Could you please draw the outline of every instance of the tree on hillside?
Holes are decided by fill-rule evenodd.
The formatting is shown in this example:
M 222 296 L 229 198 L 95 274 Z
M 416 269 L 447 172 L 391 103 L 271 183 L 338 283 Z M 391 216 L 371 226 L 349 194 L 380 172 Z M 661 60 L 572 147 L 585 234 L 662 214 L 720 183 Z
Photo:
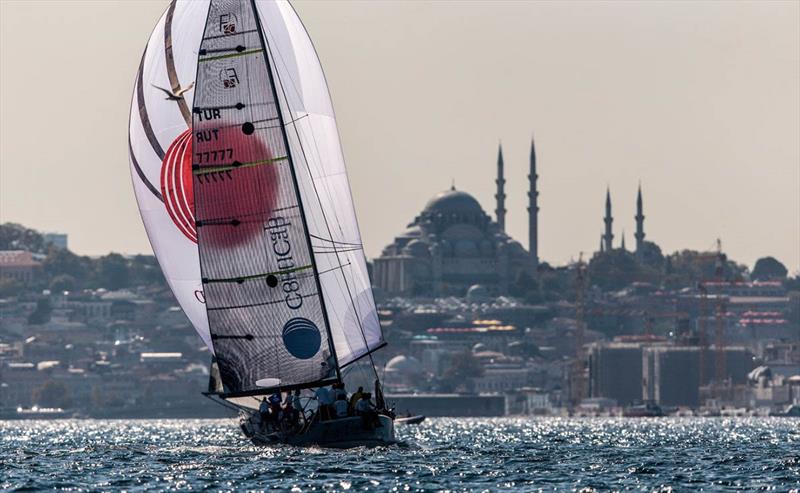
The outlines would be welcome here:
M 92 261 L 87 257 L 81 257 L 65 249 L 51 248 L 48 252 L 47 256 L 44 261 L 44 271 L 47 276 L 52 279 L 61 275 L 67 275 L 73 278 L 77 285 L 75 288 L 84 286 L 90 275 L 92 266 Z
M 12 297 L 17 296 L 24 290 L 24 284 L 20 281 L 16 279 L 8 277 L 10 278 L 0 278 L 0 298 Z
M 635 282 L 642 282 L 659 283 L 660 272 L 639 262 L 633 253 L 623 250 L 613 250 L 595 255 L 590 261 L 588 267 L 588 274 L 590 285 L 595 285 L 606 291 L 620 290 Z
M 96 279 L 98 286 L 111 290 L 121 289 L 129 286 L 130 276 L 129 274 L 128 263 L 122 255 L 116 253 L 112 253 L 100 258 L 97 262 Z
M 788 272 L 787 268 L 779 261 L 773 257 L 769 256 L 767 257 L 759 258 L 756 262 L 751 277 L 755 280 L 782 280 L 786 279 Z
M 136 255 L 129 261 L 129 272 L 130 284 L 139 286 L 144 285 L 165 285 L 165 280 L 157 261 L 154 256 L 148 255 Z
M 474 379 L 483 376 L 484 372 L 482 365 L 470 351 L 466 350 L 462 352 L 455 354 L 451 357 L 449 366 L 447 367 L 442 376 L 441 387 L 447 391 L 452 391 L 461 387 L 471 392 L 474 387 Z
M 0 225 L 0 250 L 25 250 L 37 253 L 44 253 L 46 250 L 46 245 L 42 235 L 36 231 L 15 223 L 5 223 Z
M 52 308 L 49 298 L 42 298 L 37 301 L 37 307 L 28 317 L 28 323 L 32 325 L 41 325 L 49 322 L 51 318 Z
M 54 293 L 60 293 L 66 291 L 72 291 L 76 289 L 77 283 L 74 277 L 67 274 L 60 274 L 52 279 L 49 285 L 50 291 Z
M 41 407 L 68 409 L 72 407 L 73 403 L 70 390 L 63 382 L 51 380 L 48 380 L 33 391 L 33 399 L 35 403 Z
M 715 252 L 701 252 L 689 250 L 672 253 L 668 258 L 669 272 L 663 283 L 668 287 L 676 287 L 692 285 L 704 280 L 713 280 L 719 278 L 725 280 L 742 280 L 747 271 L 747 267 L 730 260 L 723 254 L 721 258 L 721 268 L 719 272 L 717 268 L 720 260 Z

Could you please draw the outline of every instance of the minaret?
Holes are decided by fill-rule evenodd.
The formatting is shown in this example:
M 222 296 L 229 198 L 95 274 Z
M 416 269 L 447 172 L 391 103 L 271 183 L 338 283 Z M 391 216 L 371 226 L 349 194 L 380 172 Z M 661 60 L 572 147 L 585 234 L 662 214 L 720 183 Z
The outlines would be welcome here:
M 645 217 L 643 214 L 643 206 L 641 184 L 639 184 L 636 204 L 637 212 L 635 217 L 636 225 L 636 231 L 635 235 L 636 245 L 636 251 L 637 255 L 641 255 L 643 251 L 644 241 L 645 236 L 644 229 L 644 221 Z
M 497 178 L 496 180 L 497 192 L 495 196 L 496 200 L 496 216 L 497 222 L 501 231 L 505 232 L 505 216 L 506 212 L 505 205 L 505 200 L 506 196 L 504 190 L 505 181 L 504 176 L 504 165 L 502 149 L 502 145 L 500 143 L 498 147 L 497 168 Z
M 530 169 L 528 177 L 529 181 L 529 193 L 528 191 L 529 203 L 528 209 L 529 217 L 529 253 L 534 274 L 537 271 L 539 262 L 538 251 L 538 197 L 537 182 L 538 176 L 536 173 L 536 158 L 534 141 L 532 137 L 531 143 L 530 158 Z
M 613 241 L 612 224 L 613 222 L 611 201 L 610 194 L 610 190 L 611 189 L 607 188 L 607 193 L 605 207 L 605 216 L 604 220 L 605 226 L 605 235 L 604 233 L 603 238 L 605 245 L 605 251 L 610 253 L 613 249 Z

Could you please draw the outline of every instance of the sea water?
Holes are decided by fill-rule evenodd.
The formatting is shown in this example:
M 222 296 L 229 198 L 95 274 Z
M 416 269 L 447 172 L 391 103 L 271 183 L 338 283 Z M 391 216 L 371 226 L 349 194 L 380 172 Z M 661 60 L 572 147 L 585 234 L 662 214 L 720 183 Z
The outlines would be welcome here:
M 419 426 L 398 426 L 400 445 L 339 451 L 315 448 L 255 447 L 241 436 L 233 420 L 27 421 L 0 421 L 0 489 L 15 491 L 53 490 L 80 491 L 208 490 L 363 491 L 719 491 L 800 491 L 800 419 L 785 418 L 564 419 L 560 418 L 450 419 L 429 419 Z

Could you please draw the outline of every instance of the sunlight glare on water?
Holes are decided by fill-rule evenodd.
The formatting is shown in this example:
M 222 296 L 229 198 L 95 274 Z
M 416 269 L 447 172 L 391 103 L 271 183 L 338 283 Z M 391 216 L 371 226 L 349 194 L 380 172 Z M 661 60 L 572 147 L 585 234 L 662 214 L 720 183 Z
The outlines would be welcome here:
M 402 445 L 371 449 L 359 448 L 344 451 L 288 447 L 277 448 L 255 447 L 242 437 L 234 420 L 0 421 L 0 490 L 66 489 L 71 491 L 124 489 L 133 491 L 176 489 L 330 491 L 486 491 L 509 490 L 540 491 L 680 491 L 685 490 L 800 491 L 800 420 L 787 419 L 563 419 L 559 418 L 455 419 L 430 419 L 419 426 L 402 426 L 397 429 Z

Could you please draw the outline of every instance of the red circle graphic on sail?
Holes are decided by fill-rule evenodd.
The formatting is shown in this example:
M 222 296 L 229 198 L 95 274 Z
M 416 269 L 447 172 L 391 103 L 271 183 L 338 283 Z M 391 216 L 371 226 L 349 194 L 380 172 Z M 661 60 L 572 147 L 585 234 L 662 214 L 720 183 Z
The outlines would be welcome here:
M 194 199 L 192 183 L 191 163 L 192 159 L 191 153 L 192 139 L 191 129 L 187 129 L 175 139 L 168 149 L 162 162 L 160 186 L 165 206 L 170 217 L 181 232 L 190 240 L 196 243 L 197 239 L 194 214 Z
M 264 222 L 269 218 L 277 200 L 278 174 L 276 167 L 282 163 L 282 159 L 273 159 L 272 154 L 255 132 L 242 132 L 242 125 L 231 125 L 218 122 L 213 127 L 209 126 L 196 131 L 193 137 L 191 128 L 179 135 L 166 152 L 162 165 L 161 188 L 168 214 L 180 231 L 190 240 L 196 243 L 199 239 L 196 224 L 201 223 L 203 243 L 217 247 L 231 247 L 243 244 L 262 232 Z

